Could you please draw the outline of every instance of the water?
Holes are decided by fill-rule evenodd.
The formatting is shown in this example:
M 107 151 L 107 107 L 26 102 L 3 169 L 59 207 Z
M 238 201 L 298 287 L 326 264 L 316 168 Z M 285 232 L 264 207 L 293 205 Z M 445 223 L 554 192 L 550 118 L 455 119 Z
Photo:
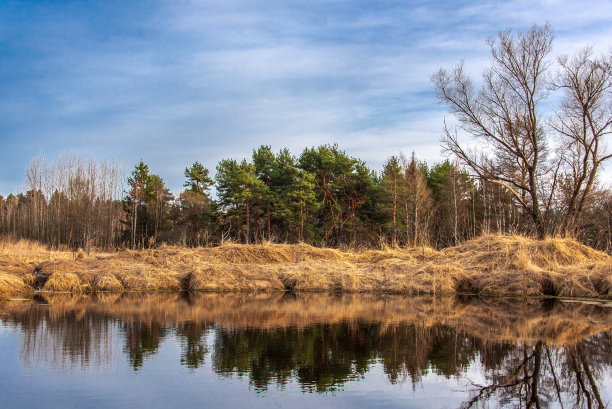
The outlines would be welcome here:
M 0 306 L 0 408 L 95 408 L 296 407 L 337 408 L 374 407 L 431 408 L 532 407 L 537 408 L 612 407 L 612 308 L 600 305 L 531 299 L 500 299 L 494 300 L 371 295 L 277 294 L 155 294 L 96 295 L 92 296 L 55 295 L 28 301 L 12 301 Z

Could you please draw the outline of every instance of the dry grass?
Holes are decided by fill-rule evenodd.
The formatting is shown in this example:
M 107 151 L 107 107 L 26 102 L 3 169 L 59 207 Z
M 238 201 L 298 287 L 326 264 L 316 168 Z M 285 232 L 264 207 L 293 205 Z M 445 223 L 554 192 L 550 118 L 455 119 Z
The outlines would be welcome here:
M 120 292 L 124 290 L 124 288 L 120 281 L 113 275 L 107 273 L 96 277 L 94 284 L 94 288 L 95 288 L 101 291 Z
M 51 275 L 43 287 L 43 291 L 54 292 L 81 292 L 89 288 L 83 284 L 78 274 L 69 272 L 64 273 L 55 273 Z
M 28 295 L 34 291 L 32 287 L 27 285 L 22 278 L 10 274 L 0 273 L 0 301 L 13 296 Z
M 606 282 L 610 283 L 610 266 L 612 259 L 607 254 L 592 249 L 573 240 L 551 238 L 539 241 L 519 236 L 484 236 L 456 247 L 445 249 L 442 253 L 447 260 L 460 264 L 466 275 L 457 290 L 481 294 L 494 294 L 532 296 L 542 296 L 596 297 L 611 298 L 610 285 L 606 286 Z
M 288 291 L 387 292 L 417 294 L 471 293 L 484 295 L 555 296 L 612 298 L 612 259 L 607 255 L 568 239 L 548 239 L 539 241 L 519 236 L 488 235 L 442 251 L 427 248 L 370 250 L 353 252 L 316 248 L 305 244 L 293 245 L 272 244 L 248 245 L 228 244 L 214 248 L 186 248 L 163 246 L 157 249 L 111 253 L 94 253 L 90 255 L 51 251 L 30 242 L 0 243 L 0 274 L 21 279 L 10 284 L 0 284 L 8 288 L 31 288 L 36 280 L 35 269 L 48 277 L 43 291 L 174 291 L 183 289 L 197 291 Z

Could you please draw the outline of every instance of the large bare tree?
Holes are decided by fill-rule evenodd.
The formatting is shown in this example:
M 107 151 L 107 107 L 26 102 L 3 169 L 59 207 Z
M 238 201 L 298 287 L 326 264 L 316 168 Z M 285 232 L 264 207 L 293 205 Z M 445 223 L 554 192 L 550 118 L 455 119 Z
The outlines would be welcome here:
M 564 56 L 559 59 L 560 70 L 554 80 L 555 87 L 564 91 L 564 97 L 552 127 L 561 136 L 565 171 L 568 194 L 567 194 L 561 229 L 565 234 L 576 236 L 578 232 L 578 220 L 584 209 L 588 196 L 592 193 L 598 171 L 602 163 L 612 156 L 606 151 L 603 139 L 612 132 L 612 55 L 593 58 L 592 49 L 588 47 L 579 51 L 571 58 Z
M 458 134 L 445 125 L 443 143 L 444 148 L 455 155 L 482 179 L 501 185 L 510 191 L 533 221 L 538 237 L 544 237 L 547 231 L 546 214 L 550 202 L 541 198 L 543 175 L 547 174 L 551 168 L 548 158 L 548 147 L 543 128 L 544 122 L 538 108 L 549 92 L 545 74 L 550 65 L 548 57 L 552 49 L 553 34 L 547 25 L 542 27 L 535 26 L 525 33 L 514 34 L 510 31 L 500 33 L 497 38 L 488 40 L 491 53 L 491 66 L 483 75 L 482 86 L 477 90 L 461 64 L 449 71 L 441 68 L 432 78 L 438 99 L 445 104 L 458 121 L 458 127 L 481 142 L 476 149 L 470 150 L 460 143 Z
M 457 130 L 452 130 L 445 124 L 443 142 L 444 149 L 455 155 L 479 177 L 486 181 L 500 185 L 509 191 L 532 221 L 536 234 L 540 238 L 553 231 L 551 211 L 553 207 L 561 214 L 556 233 L 574 236 L 578 233 L 578 223 L 586 202 L 596 183 L 597 173 L 603 162 L 612 156 L 605 151 L 604 138 L 612 132 L 612 56 L 593 58 L 591 49 L 587 47 L 579 51 L 572 57 L 558 58 L 559 70 L 552 74 L 550 55 L 554 38 L 549 25 L 533 27 L 524 33 L 501 32 L 497 38 L 488 40 L 491 53 L 491 66 L 483 73 L 482 84 L 477 90 L 461 63 L 450 71 L 441 68 L 432 78 L 437 97 L 458 120 Z M 554 118 L 548 118 L 540 107 L 551 91 L 562 91 L 561 104 L 554 111 Z M 464 132 L 476 140 L 476 146 L 470 149 L 459 139 Z M 559 195 L 555 192 L 561 183 L 565 194 Z

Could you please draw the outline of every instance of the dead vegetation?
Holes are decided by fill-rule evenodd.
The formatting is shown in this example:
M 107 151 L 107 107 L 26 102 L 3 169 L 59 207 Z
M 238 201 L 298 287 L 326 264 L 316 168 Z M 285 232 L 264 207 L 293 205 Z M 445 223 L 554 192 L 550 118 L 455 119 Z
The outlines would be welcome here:
M 425 248 L 372 250 L 351 252 L 318 248 L 307 245 L 260 244 L 252 245 L 227 244 L 214 248 L 187 248 L 163 246 L 157 249 L 92 254 L 50 251 L 30 242 L 0 243 L 0 297 L 29 292 L 35 287 L 34 283 L 44 279 L 42 290 L 51 292 L 128 291 L 285 291 L 390 292 L 412 294 L 433 294 L 466 293 L 488 295 L 590 297 L 612 299 L 612 260 L 609 256 L 569 239 L 552 238 L 539 241 L 519 236 L 487 235 L 442 251 Z
M 9 274 L 0 273 L 0 301 L 9 297 L 16 296 L 30 295 L 33 291 L 33 287 L 27 285 L 21 277 Z

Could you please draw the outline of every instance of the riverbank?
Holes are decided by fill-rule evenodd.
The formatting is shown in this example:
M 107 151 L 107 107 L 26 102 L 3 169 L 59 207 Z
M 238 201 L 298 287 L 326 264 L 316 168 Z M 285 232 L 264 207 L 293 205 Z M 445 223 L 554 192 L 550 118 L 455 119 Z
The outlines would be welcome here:
M 250 245 L 228 244 L 213 248 L 162 247 L 157 249 L 86 254 L 49 250 L 32 242 L 0 243 L 0 298 L 31 295 L 36 289 L 46 292 L 137 291 L 311 291 L 382 292 L 412 294 L 441 294 L 464 293 L 488 295 L 586 297 L 612 299 L 612 257 L 569 239 L 548 239 L 541 241 L 519 236 L 486 235 L 457 246 L 438 251 L 426 248 L 372 250 L 352 252 L 318 248 L 307 245 L 264 244 Z

